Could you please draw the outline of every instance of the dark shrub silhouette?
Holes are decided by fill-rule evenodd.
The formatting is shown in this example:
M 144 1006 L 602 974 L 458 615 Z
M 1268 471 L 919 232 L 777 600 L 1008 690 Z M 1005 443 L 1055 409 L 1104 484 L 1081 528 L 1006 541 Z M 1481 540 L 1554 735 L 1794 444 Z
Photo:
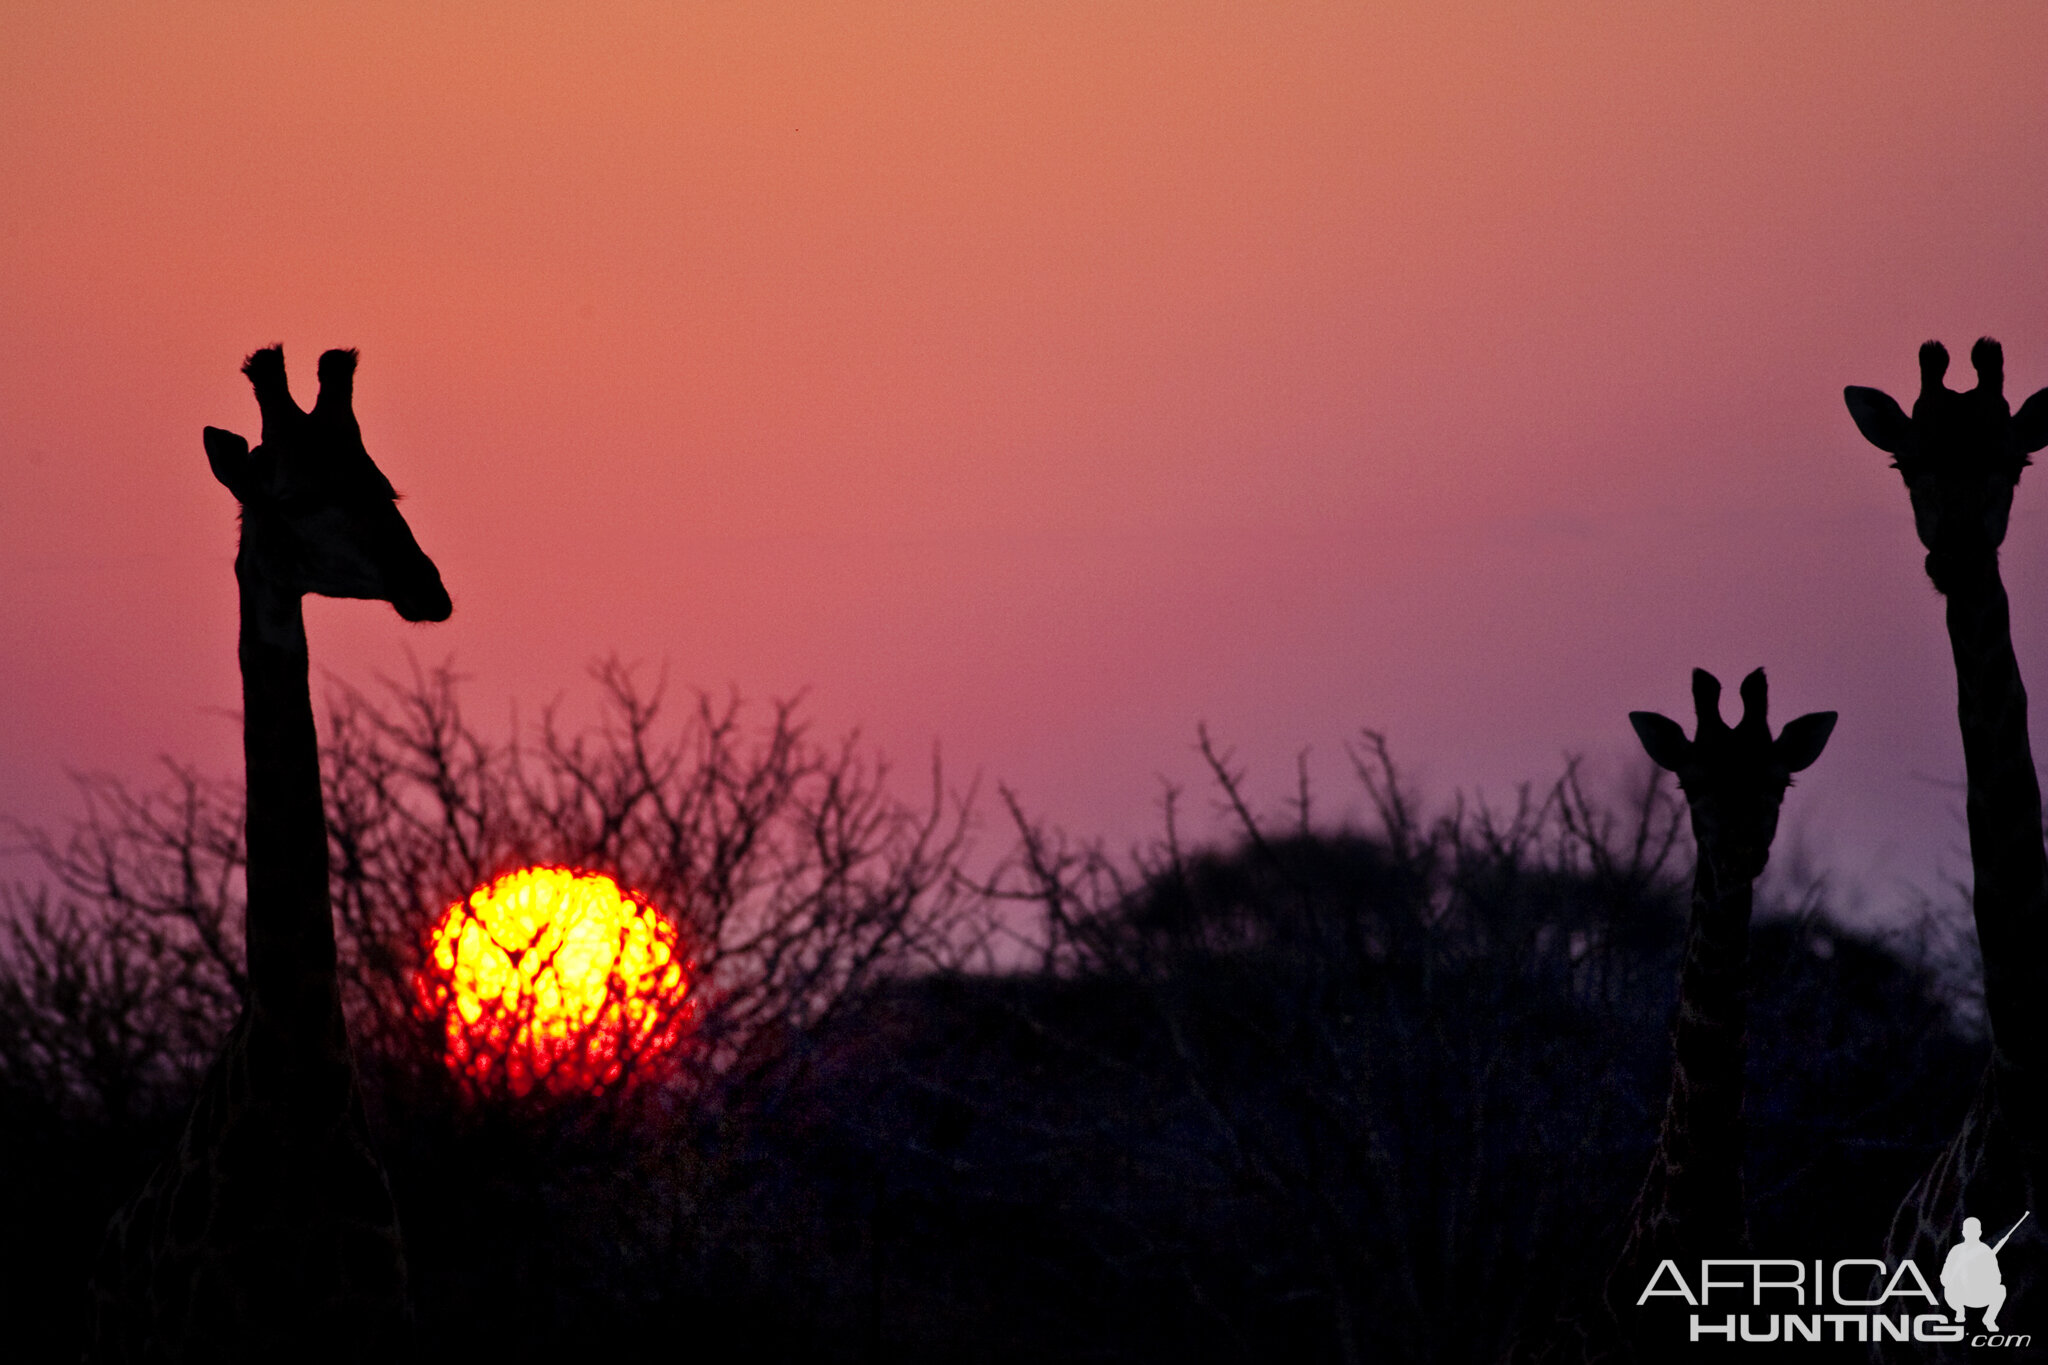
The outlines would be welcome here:
M 1122 859 L 1038 828 L 1012 799 L 1014 853 L 972 884 L 961 870 L 966 811 L 935 780 L 925 803 L 904 805 L 851 745 L 817 745 L 786 707 L 750 731 L 741 710 L 704 703 L 675 727 L 621 669 L 604 668 L 605 725 L 487 742 L 463 721 L 447 677 L 423 677 L 385 703 L 338 696 L 326 747 L 337 915 L 366 1092 L 406 1225 L 424 1354 L 560 1360 L 662 1337 L 679 1349 L 820 1360 L 1494 1360 L 1526 1319 L 1607 1266 L 1649 1150 L 1665 1075 L 1688 851 L 1680 808 L 1648 773 L 1616 810 L 1588 798 L 1576 772 L 1500 811 L 1464 802 L 1435 817 L 1418 812 L 1375 736 L 1354 755 L 1378 818 L 1370 829 L 1319 826 L 1304 799 L 1284 821 L 1255 819 L 1232 768 L 1203 741 L 1237 837 L 1216 847 L 1183 848 L 1172 812 L 1159 845 Z M 0 989 L 0 1156 L 43 1177 L 10 1185 L 4 1308 L 27 1358 L 74 1355 L 84 1268 L 107 1212 L 162 1146 L 239 989 L 233 794 L 181 774 L 158 795 L 98 787 L 92 817 L 68 837 L 40 841 L 50 884 L 11 892 Z M 1960 1111 L 1983 1053 L 1925 953 L 1841 930 L 1812 889 L 1758 921 L 1753 938 L 1749 1177 L 1756 1244 L 1794 1255 L 1870 1254 L 1890 1204 Z M 407 995 L 426 925 L 452 897 L 526 860 L 607 867 L 679 916 L 706 971 L 701 1047 L 598 1099 L 468 1097 L 445 1078 L 437 1038 Z

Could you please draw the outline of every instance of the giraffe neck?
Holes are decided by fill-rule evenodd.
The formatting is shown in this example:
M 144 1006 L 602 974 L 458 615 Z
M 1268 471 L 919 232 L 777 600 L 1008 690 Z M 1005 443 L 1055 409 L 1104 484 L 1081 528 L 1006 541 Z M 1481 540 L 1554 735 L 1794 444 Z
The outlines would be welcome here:
M 1678 1004 L 1672 1032 L 1673 1058 L 1670 1083 L 1657 1146 L 1630 1219 L 1629 1234 L 1610 1281 L 1610 1296 L 1626 1292 L 1629 1303 L 1660 1260 L 1740 1255 L 1749 1245 L 1741 1176 L 1743 1137 L 1741 1119 L 1745 1055 L 1747 938 L 1753 903 L 1752 881 L 1719 871 L 1714 858 L 1703 848 L 1697 865 Z
M 1967 820 L 1974 877 L 1973 904 L 1985 973 L 1985 993 L 1996 1067 L 2024 1085 L 2000 1087 L 2007 1099 L 2036 1091 L 2048 1065 L 2048 895 L 2048 853 L 2044 853 L 2041 796 L 2029 740 L 2026 697 L 2012 645 L 2008 600 L 1994 560 L 1947 593 L 1946 613 L 1958 684 L 1958 707 L 1967 779 Z
M 2024 689 L 2011 643 L 2009 603 L 1993 556 L 1945 575 L 1946 617 L 1954 657 L 1967 783 L 1966 810 L 1974 877 L 1973 904 L 1982 960 L 1993 1053 L 1975 1100 L 1954 1137 L 1900 1204 L 1887 1237 L 1886 1257 L 1936 1263 L 1954 1243 L 1965 1215 L 2010 1218 L 2014 1211 L 2039 1207 L 2039 1191 L 2048 1186 L 2048 1124 L 2042 1078 L 2048 1071 L 2048 965 L 2042 958 L 2048 943 L 2048 853 L 2044 853 L 2039 784 L 2031 756 Z
M 279 588 L 268 575 L 248 570 L 245 557 L 237 564 L 241 599 L 240 662 L 243 681 L 247 816 L 247 898 L 246 935 L 252 1018 L 283 1027 L 289 1035 L 319 1039 L 332 1034 L 339 1008 L 328 873 L 328 852 L 308 677 L 308 649 L 299 594 Z

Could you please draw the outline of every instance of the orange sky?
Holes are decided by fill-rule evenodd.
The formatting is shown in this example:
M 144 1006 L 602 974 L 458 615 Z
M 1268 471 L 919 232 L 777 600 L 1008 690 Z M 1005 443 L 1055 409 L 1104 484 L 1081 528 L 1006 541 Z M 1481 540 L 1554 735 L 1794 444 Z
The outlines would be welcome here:
M 1688 668 L 1772 669 L 1779 718 L 1827 706 L 1844 713 L 1833 748 L 1788 802 L 1788 819 L 1883 900 L 1961 841 L 1952 681 L 1901 487 L 1841 411 L 1844 382 L 1910 389 L 1917 342 L 2002 337 L 2015 399 L 2048 381 L 2048 7 L 2024 4 L 1086 4 L 349 5 L 11 6 L 0 12 L 0 594 L 0 814 L 59 819 L 68 767 L 145 776 L 158 753 L 236 768 L 232 499 L 206 474 L 199 427 L 256 428 L 240 357 L 282 340 L 307 398 L 319 349 L 360 346 L 359 416 L 457 602 L 447 626 L 409 627 L 381 607 L 323 603 L 311 612 L 315 664 L 355 683 L 452 656 L 483 718 L 583 690 L 582 667 L 607 651 L 668 666 L 675 683 L 766 696 L 808 688 L 821 725 L 863 730 L 907 768 L 939 742 L 958 778 L 978 772 L 1072 829 L 1126 839 L 1151 830 L 1160 775 L 1190 781 L 1193 727 L 1205 719 L 1276 799 L 1306 745 L 1335 813 L 1354 803 L 1341 745 L 1361 724 L 1384 728 L 1433 793 L 1552 777 L 1565 750 L 1624 756 L 1629 708 L 1684 709 Z M 2007 555 L 2023 669 L 2048 687 L 2048 492 L 2023 485 Z

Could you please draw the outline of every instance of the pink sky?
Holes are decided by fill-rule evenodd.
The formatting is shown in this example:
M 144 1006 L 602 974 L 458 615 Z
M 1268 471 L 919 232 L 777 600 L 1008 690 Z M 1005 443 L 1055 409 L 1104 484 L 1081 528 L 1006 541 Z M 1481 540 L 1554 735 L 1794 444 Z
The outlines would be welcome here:
M 321 348 L 359 346 L 358 414 L 457 604 L 448 625 L 408 627 L 383 607 L 322 603 L 311 612 L 315 666 L 354 683 L 452 657 L 481 719 L 588 693 L 583 667 L 606 652 L 668 666 L 674 683 L 765 697 L 808 688 L 821 727 L 856 725 L 906 769 L 941 745 L 955 778 L 1009 783 L 1033 811 L 1120 842 L 1151 831 L 1161 776 L 1192 783 L 1194 726 L 1206 720 L 1275 802 L 1306 746 L 1333 815 L 1356 804 L 1342 745 L 1363 724 L 1385 730 L 1432 795 L 1553 777 L 1566 750 L 1614 764 L 1634 751 L 1626 710 L 1684 712 L 1688 669 L 1772 670 L 1776 718 L 1838 708 L 1834 746 L 1788 800 L 1787 821 L 1881 907 L 1960 844 L 1959 756 L 1946 645 L 1899 484 L 1842 411 L 1843 383 L 1911 389 L 1918 341 L 2001 337 L 2015 400 L 2048 380 L 2048 8 L 2031 4 L 1454 5 L 1414 4 L 668 5 L 8 6 L 0 20 L 0 653 L 0 814 L 54 822 L 74 807 L 67 768 L 147 778 L 159 753 L 237 771 L 233 501 L 206 473 L 200 427 L 256 428 L 240 358 L 282 340 L 306 398 Z M 2005 561 L 2023 670 L 2048 695 L 2048 491 L 2023 482 Z

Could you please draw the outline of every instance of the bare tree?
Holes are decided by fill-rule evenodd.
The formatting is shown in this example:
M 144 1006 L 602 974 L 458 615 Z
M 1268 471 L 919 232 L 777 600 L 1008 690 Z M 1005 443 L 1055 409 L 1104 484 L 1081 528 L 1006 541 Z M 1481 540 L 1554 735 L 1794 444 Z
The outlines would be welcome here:
M 695 1342 L 799 1358 L 1487 1359 L 1581 1258 L 1602 1264 L 1652 1138 L 1681 921 L 1682 806 L 1651 768 L 1610 803 L 1588 793 L 1576 763 L 1552 786 L 1425 810 L 1371 731 L 1350 752 L 1372 819 L 1364 826 L 1319 824 L 1305 777 L 1277 815 L 1255 812 L 1235 758 L 1202 735 L 1212 798 L 1232 835 L 1210 846 L 1183 839 L 1180 794 L 1168 793 L 1160 838 L 1124 856 L 1043 826 L 1005 791 L 1015 843 L 988 876 L 964 876 L 971 799 L 948 792 L 936 767 L 907 801 L 855 740 L 816 740 L 793 703 L 756 708 L 700 696 L 683 706 L 612 662 L 598 666 L 599 721 L 576 730 L 551 713 L 495 734 L 473 725 L 445 668 L 369 694 L 332 688 L 322 750 L 345 1002 L 413 1260 L 424 1354 L 530 1356 L 569 1342 L 591 1355 L 688 1322 Z M 30 834 L 44 883 L 0 891 L 0 1160 L 43 1178 L 0 1185 L 0 1225 L 44 1231 L 0 1242 L 0 1312 L 56 1357 L 105 1214 L 170 1138 L 242 992 L 240 792 L 175 767 L 158 790 L 90 783 L 86 818 L 61 836 Z M 1928 1078 L 1973 1073 L 1925 958 L 1841 931 L 1812 887 L 1791 916 L 1759 917 L 1755 1120 L 1760 1226 L 1844 1229 L 1888 1170 L 1918 1163 L 1945 1123 Z M 581 1095 L 445 1065 L 447 1008 L 421 989 L 433 926 L 448 907 L 503 873 L 532 864 L 602 870 L 661 910 L 693 965 L 687 1037 L 626 1047 L 615 1083 Z
M 138 794 L 109 779 L 84 780 L 85 815 L 61 841 L 40 830 L 27 831 L 27 845 L 49 874 L 43 885 L 0 889 L 0 1080 L 84 1110 L 113 1125 L 129 1124 L 176 1102 L 192 1088 L 231 1024 L 245 984 L 240 929 L 242 825 L 238 795 L 180 765 L 170 764 L 164 788 Z
M 944 955 L 961 910 L 955 868 L 967 834 L 970 800 L 948 794 L 935 761 L 923 805 L 907 806 L 890 792 L 887 769 L 865 757 L 855 736 L 827 745 L 812 739 L 793 702 L 776 703 L 757 726 L 739 701 L 700 697 L 677 724 L 667 720 L 662 687 L 642 688 L 616 660 L 594 669 L 604 705 L 601 723 L 585 733 L 565 734 L 551 711 L 532 734 L 492 742 L 467 724 L 447 670 L 417 676 L 380 705 L 357 691 L 336 690 L 325 762 L 336 896 L 351 1010 L 362 1036 L 388 1040 L 394 1057 L 426 1055 L 416 977 L 425 968 L 425 924 L 476 887 L 520 866 L 547 865 L 605 871 L 672 919 L 693 965 L 691 1043 L 677 1060 L 694 1081 L 754 1075 L 872 979 Z
M 1042 971 L 1058 976 L 1121 980 L 1152 1041 L 1139 1049 L 1177 1083 L 1152 1091 L 1154 1112 L 1125 1115 L 1170 1195 L 1116 1191 L 1117 1220 L 1149 1225 L 1149 1244 L 1214 1312 L 1217 1331 L 1270 1340 L 1273 1301 L 1312 1305 L 1340 1359 L 1458 1360 L 1486 1356 L 1505 1340 L 1529 1291 L 1534 1256 L 1589 1243 L 1600 1217 L 1583 1202 L 1610 1182 L 1606 1172 L 1646 1124 L 1636 1037 L 1660 1034 L 1679 893 L 1670 865 L 1685 813 L 1657 772 L 1646 769 L 1619 816 L 1586 794 L 1575 762 L 1542 797 L 1525 787 L 1506 811 L 1460 799 L 1434 820 L 1420 813 L 1379 734 L 1367 731 L 1352 749 L 1353 769 L 1378 819 L 1371 832 L 1316 828 L 1305 777 L 1283 819 L 1267 821 L 1252 811 L 1240 769 L 1204 732 L 1199 739 L 1218 807 L 1235 826 L 1234 848 L 1191 852 L 1182 847 L 1170 793 L 1164 838 L 1122 861 L 1033 825 L 1011 801 L 1019 849 L 988 886 L 993 897 L 1038 907 Z M 1207 1246 L 1179 1214 L 1191 1204 L 1236 1209 L 1230 1246 Z
M 682 709 L 615 660 L 598 665 L 599 721 L 573 732 L 548 713 L 534 727 L 490 736 L 467 719 L 449 669 L 422 670 L 378 695 L 331 687 L 322 754 L 342 988 L 366 1091 L 413 1243 L 428 1336 L 434 1305 L 468 1303 L 513 1283 L 574 1313 L 601 1314 L 633 1276 L 675 1269 L 709 1219 L 742 1220 L 746 1114 L 800 1083 L 807 1039 L 877 979 L 950 958 L 965 904 L 957 867 L 969 831 L 971 796 L 948 792 L 935 759 L 920 799 L 904 800 L 857 738 L 816 739 L 793 700 L 758 709 L 701 695 Z M 126 1177 L 64 1162 L 146 1170 L 168 1140 L 239 1008 L 244 979 L 241 791 L 174 766 L 161 790 L 88 782 L 86 816 L 66 834 L 24 833 L 46 871 L 42 884 L 0 889 L 0 1152 L 41 1165 L 54 1205 L 19 1214 L 61 1228 L 65 1255 L 24 1268 L 19 1284 L 51 1283 L 54 1303 L 85 1281 L 85 1263 Z M 448 1019 L 423 986 L 433 925 L 447 908 L 496 876 L 535 863 L 605 872 L 665 915 L 690 966 L 686 1038 L 662 1029 L 623 1038 L 614 1085 L 580 1095 L 510 1084 L 503 1062 L 456 1081 L 443 1065 Z M 472 1242 L 514 1207 L 526 1221 L 498 1241 L 531 1263 L 486 1285 Z

